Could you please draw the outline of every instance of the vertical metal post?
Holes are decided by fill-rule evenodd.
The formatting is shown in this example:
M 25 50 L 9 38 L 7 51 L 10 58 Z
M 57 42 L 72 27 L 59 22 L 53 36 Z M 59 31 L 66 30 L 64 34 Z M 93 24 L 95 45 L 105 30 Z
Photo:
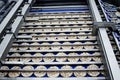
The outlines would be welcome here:
M 98 39 L 100 42 L 101 50 L 103 53 L 103 57 L 105 61 L 104 62 L 106 66 L 108 72 L 109 78 L 111 80 L 119 80 L 120 78 L 120 71 L 116 58 L 114 54 L 114 52 L 109 39 L 105 28 L 99 28 L 97 32 L 98 32 Z M 97 6 L 95 2 L 95 0 L 88 0 L 92 13 L 93 17 L 95 22 L 103 22 L 99 12 Z

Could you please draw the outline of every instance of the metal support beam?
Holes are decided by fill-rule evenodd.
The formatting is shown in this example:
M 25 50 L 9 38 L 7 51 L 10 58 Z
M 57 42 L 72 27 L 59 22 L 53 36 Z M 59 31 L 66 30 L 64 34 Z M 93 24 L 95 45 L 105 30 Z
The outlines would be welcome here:
M 34 0 L 29 0 L 30 3 L 24 5 L 22 9 L 21 15 L 18 15 L 16 19 L 15 19 L 13 24 L 12 25 L 12 31 L 11 29 L 12 33 L 8 34 L 6 34 L 0 45 L 0 50 L 1 54 L 0 52 L 0 58 L 1 62 L 4 61 L 4 60 L 6 56 L 9 51 L 9 50 L 12 45 L 13 41 L 14 41 L 19 29 L 20 29 L 20 27 L 24 19 L 25 15 L 30 8 L 29 8 L 33 1 Z M 21 2 L 20 6 L 22 4 Z
M 109 78 L 111 80 L 119 80 L 120 79 L 120 75 L 118 74 L 120 74 L 120 70 L 115 56 L 113 50 L 109 39 L 105 28 L 99 28 L 98 31 L 98 39 L 100 42 L 101 50 L 103 53 L 103 57 L 105 61 L 104 63 L 107 69 Z M 95 22 L 103 22 L 99 12 L 97 6 L 95 2 L 95 0 L 88 0 L 90 6 L 93 16 Z
M 107 19 L 107 14 L 105 12 L 104 8 L 102 7 L 101 0 L 97 1 L 99 2 L 101 8 L 103 13 L 104 13 L 106 21 L 109 22 L 110 22 L 108 18 Z M 115 35 L 114 36 L 114 32 L 112 32 L 112 34 L 114 38 L 114 39 L 119 51 L 120 51 L 120 47 L 119 42 Z
M 91 77 L 93 78 L 87 77 L 81 77 L 77 78 L 16 78 L 18 79 L 14 78 L 1 78 L 1 80 L 105 80 L 105 78 L 103 77 L 95 78 L 97 77 Z
M 15 15 L 17 11 L 23 2 L 25 0 L 19 0 L 12 9 L 2 22 L 1 21 L 0 28 L 0 39 L 2 37 L 4 32 L 5 32 L 5 28 L 6 29 L 9 24 L 10 26 L 11 21 Z
M 4 39 L 0 45 L 0 60 L 4 60 L 12 44 L 14 40 L 14 38 L 13 34 L 7 34 L 4 38 Z
M 115 23 L 111 22 L 94 22 L 93 25 L 93 29 L 92 33 L 93 35 L 97 35 L 97 30 L 100 28 L 107 28 L 111 27 L 114 32 L 116 29 Z

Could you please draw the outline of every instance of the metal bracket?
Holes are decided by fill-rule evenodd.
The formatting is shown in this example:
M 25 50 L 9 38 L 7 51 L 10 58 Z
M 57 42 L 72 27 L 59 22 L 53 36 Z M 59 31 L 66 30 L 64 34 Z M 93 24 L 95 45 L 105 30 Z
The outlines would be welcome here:
M 93 24 L 93 28 L 92 33 L 93 35 L 97 35 L 97 32 L 99 28 L 108 28 L 108 27 L 112 28 L 113 31 L 117 30 L 115 23 L 111 22 L 94 22 Z

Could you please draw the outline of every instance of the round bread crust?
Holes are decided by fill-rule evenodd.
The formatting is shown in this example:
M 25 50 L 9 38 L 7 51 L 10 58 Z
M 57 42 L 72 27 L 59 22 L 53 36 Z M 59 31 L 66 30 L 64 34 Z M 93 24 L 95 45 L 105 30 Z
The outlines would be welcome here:
M 9 72 L 0 72 L 0 77 L 5 77 L 8 73 Z M 9 69 L 9 67 L 7 66 L 2 66 L 0 69 L 2 70 Z
M 47 72 L 47 76 L 51 78 L 55 78 L 59 76 L 59 72 L 55 71 L 51 71 L 53 72 Z M 58 70 L 58 67 L 56 66 L 52 66 L 48 69 L 53 70 Z
M 8 75 L 9 77 L 14 78 L 19 76 L 20 74 L 20 72 L 9 72 Z M 19 66 L 15 66 L 11 68 L 14 70 L 19 70 L 21 68 Z
M 74 73 L 70 71 L 66 71 L 64 72 L 60 72 L 61 76 L 64 77 L 68 78 L 69 77 Z M 65 70 L 68 69 L 72 69 L 72 67 L 67 65 L 65 67 L 64 65 L 61 69 Z
M 19 58 L 9 58 L 9 61 L 19 61 L 21 59 Z M 20 54 L 18 53 L 14 53 L 10 56 L 20 56 Z
M 76 77 L 85 77 L 87 73 L 84 71 L 75 71 L 74 74 Z M 74 69 L 86 69 L 82 66 L 78 66 Z
M 101 58 L 99 57 L 93 57 L 92 59 L 96 62 L 101 62 Z
M 32 58 L 33 63 L 34 62 L 38 62 L 42 61 L 42 57 L 34 57 L 36 58 Z M 34 56 L 41 56 L 43 55 L 39 53 L 35 53 Z
M 88 74 L 93 77 L 95 77 L 99 75 L 101 73 L 97 71 L 88 71 Z M 90 70 L 94 69 L 98 69 L 98 66 L 96 65 L 90 65 L 86 68 L 88 69 L 92 69 Z
M 68 57 L 68 59 L 67 57 L 68 61 L 73 62 L 78 62 L 79 58 L 80 57 Z M 77 56 L 79 54 L 75 53 L 69 53 L 69 56 Z
M 42 59 L 46 62 L 52 62 L 56 59 L 53 57 L 45 57 Z M 48 53 L 44 56 L 53 56 L 55 54 L 51 53 Z
M 64 72 L 60 72 L 61 76 L 65 78 L 69 78 L 73 73 L 74 72 L 66 71 Z
M 38 71 L 33 73 L 35 74 L 34 75 L 37 77 L 41 77 L 45 76 L 46 72 Z M 48 69 L 44 66 L 38 66 L 37 65 L 36 70 L 45 70 Z
M 34 73 L 32 72 L 21 72 L 21 75 L 24 77 L 29 77 Z M 35 69 L 31 66 L 26 66 L 22 69 L 25 70 L 32 70 Z
M 57 57 L 56 60 L 56 61 L 61 62 L 65 62 L 67 58 L 65 57 Z M 58 53 L 57 56 L 62 56 L 66 56 L 66 54 L 62 52 L 60 53 Z
M 26 57 L 24 58 L 20 58 L 20 61 L 27 62 L 31 61 L 31 58 L 30 57 Z M 21 56 L 31 56 L 31 54 L 29 53 L 25 53 Z
M 92 58 L 90 57 L 80 57 L 80 60 L 83 62 L 90 62 Z

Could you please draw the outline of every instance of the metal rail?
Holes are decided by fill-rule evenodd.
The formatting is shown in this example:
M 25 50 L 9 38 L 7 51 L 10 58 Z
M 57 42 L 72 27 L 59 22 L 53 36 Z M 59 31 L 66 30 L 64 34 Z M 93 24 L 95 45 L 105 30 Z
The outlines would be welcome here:
M 106 13 L 105 12 L 104 8 L 102 7 L 101 0 L 98 0 L 99 3 L 101 8 L 102 8 L 103 12 L 105 16 L 106 21 L 109 22 L 110 22 L 108 18 Z M 119 51 L 120 51 L 120 49 L 119 42 L 114 34 L 114 30 L 112 33 L 113 36 L 117 46 Z
M 12 32 L 5 35 L 5 36 L 0 45 L 0 51 L 1 51 L 0 55 L 0 59 L 1 61 L 5 59 L 6 56 L 9 51 L 10 48 L 12 44 L 15 39 L 19 29 L 20 29 L 21 23 L 23 22 L 25 15 L 27 12 L 29 8 L 33 1 L 34 0 L 29 0 L 29 2 L 25 4 L 24 5 L 22 9 L 22 10 L 21 14 L 17 16 L 12 25 L 12 31 L 11 29 Z M 4 29 L 7 28 L 5 27 L 9 25 L 10 18 L 11 20 L 12 18 L 18 10 L 21 5 L 22 5 L 23 1 L 24 0 L 19 0 L 9 13 L 2 23 L 1 23 L 0 27 L 1 25 L 1 30 L 0 28 L 1 32 L 0 34 L 2 35 L 4 31 Z
M 9 65 L 54 65 L 52 66 L 57 65 L 81 65 L 90 64 L 88 65 L 92 64 L 90 65 L 94 64 L 98 64 L 99 65 L 104 63 L 100 62 L 34 62 L 36 63 L 32 62 L 18 62 L 16 61 L 12 62 L 14 61 L 10 62 L 5 62 L 3 61 L 4 64 Z
M 9 13 L 1 23 L 0 26 L 0 39 L 2 37 L 5 32 L 5 29 L 8 28 L 6 27 L 10 25 L 11 21 L 13 18 L 14 16 L 15 18 L 15 13 L 16 15 L 17 11 L 20 7 L 23 2 L 23 0 L 19 0 L 11 10 Z
M 108 74 L 110 79 L 113 80 L 119 80 L 120 78 L 119 73 L 120 75 L 120 70 L 116 59 L 114 53 L 109 39 L 105 28 L 99 28 L 98 31 L 98 39 L 100 43 L 101 49 L 102 53 L 103 51 L 103 56 L 105 61 L 104 65 L 105 64 L 109 73 Z M 97 7 L 95 0 L 88 0 L 89 2 L 93 17 L 94 17 L 94 21 L 99 22 L 103 22 Z
M 89 51 L 101 51 L 98 49 L 79 49 L 71 50 L 73 49 L 69 50 L 55 50 L 57 51 L 51 50 L 45 50 L 47 51 L 43 50 L 11 50 L 8 52 L 67 52 L 80 51 L 84 52 Z
M 81 78 L 58 78 L 57 80 L 105 80 L 105 78 L 104 77 L 96 78 L 96 77 L 89 78 L 88 76 L 87 78 L 81 77 Z M 17 80 L 56 80 L 56 78 L 42 78 L 40 79 L 40 78 L 17 78 Z M 3 80 L 6 79 L 6 80 L 11 80 L 12 78 L 0 78 L 3 79 Z M 13 78 L 13 79 L 15 79 Z
M 2 21 L 8 13 L 14 6 L 16 3 L 17 2 L 9 2 L 11 3 L 6 3 L 4 7 L 0 10 L 0 24 Z

